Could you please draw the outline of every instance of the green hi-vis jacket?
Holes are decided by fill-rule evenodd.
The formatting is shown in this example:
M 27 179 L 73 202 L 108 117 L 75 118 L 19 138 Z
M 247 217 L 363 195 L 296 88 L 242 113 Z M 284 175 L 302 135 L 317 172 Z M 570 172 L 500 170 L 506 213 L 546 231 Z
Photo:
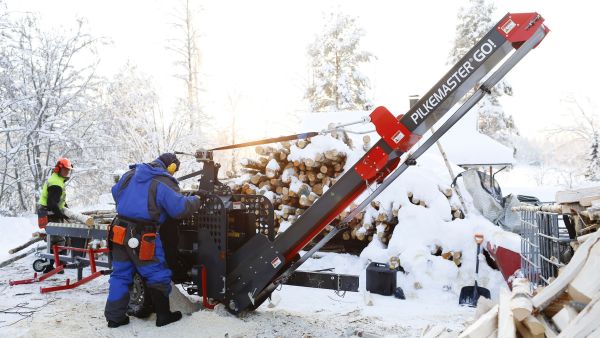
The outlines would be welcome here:
M 64 208 L 66 199 L 65 186 L 65 178 L 64 178 L 58 174 L 53 172 L 49 179 L 44 183 L 38 203 L 43 206 L 48 206 L 48 187 L 52 186 L 56 186 L 60 187 L 62 191 L 58 205 L 59 208 L 62 209 Z

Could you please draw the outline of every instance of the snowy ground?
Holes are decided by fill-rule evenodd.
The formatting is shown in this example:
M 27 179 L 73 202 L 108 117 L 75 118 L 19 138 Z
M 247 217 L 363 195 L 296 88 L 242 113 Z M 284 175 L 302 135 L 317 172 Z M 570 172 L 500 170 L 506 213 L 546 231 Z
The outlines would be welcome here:
M 39 284 L 8 286 L 8 280 L 23 278 L 32 275 L 31 263 L 35 257 L 29 257 L 0 270 L 0 337 L 78 337 L 92 335 L 96 337 L 128 337 L 132 336 L 157 337 L 174 334 L 178 337 L 350 337 L 356 336 L 369 337 L 418 337 L 426 327 L 440 324 L 448 328 L 450 334 L 455 337 L 474 314 L 474 309 L 457 306 L 457 294 L 453 292 L 442 292 L 408 296 L 408 300 L 400 300 L 392 297 L 372 295 L 374 304 L 370 307 L 364 304 L 362 293 L 347 293 L 341 298 L 332 291 L 289 286 L 285 286 L 275 293 L 274 299 L 281 298 L 274 308 L 265 303 L 256 311 L 237 318 L 218 307 L 214 310 L 201 310 L 184 317 L 180 322 L 161 328 L 154 327 L 154 315 L 147 320 L 133 319 L 131 324 L 117 329 L 108 329 L 103 315 L 104 304 L 107 294 L 108 277 L 104 276 L 73 290 L 46 294 L 39 294 Z M 62 284 L 66 278 L 76 279 L 75 271 L 67 271 L 65 275 L 54 276 L 40 284 L 45 286 Z
M 348 292 L 342 298 L 332 291 L 291 286 L 284 286 L 274 294 L 274 299 L 280 299 L 275 307 L 265 303 L 256 311 L 237 318 L 218 307 L 214 310 L 201 310 L 183 318 L 180 322 L 161 328 L 154 327 L 154 316 L 146 320 L 133 319 L 130 325 L 116 329 L 108 329 L 103 315 L 104 303 L 107 295 L 108 277 L 104 276 L 73 290 L 40 295 L 39 287 L 63 284 L 68 277 L 75 281 L 76 272 L 70 269 L 63 275 L 56 275 L 39 284 L 9 286 L 7 281 L 32 277 L 33 273 L 31 265 L 36 256 L 31 255 L 0 270 L 0 337 L 77 337 L 88 335 L 99 337 L 128 337 L 132 336 L 159 337 L 176 332 L 177 337 L 305 337 L 345 337 L 360 336 L 418 337 L 424 329 L 430 326 L 439 325 L 445 326 L 451 336 L 456 336 L 473 316 L 474 309 L 457 306 L 458 295 L 456 290 L 414 290 L 407 284 L 410 280 L 399 274 L 399 283 L 406 291 L 407 300 L 402 300 L 389 296 L 372 295 L 373 306 L 365 305 L 363 293 Z M 0 223 L 4 236 L 0 237 L 0 261 L 8 258 L 7 250 L 28 239 L 32 232 L 36 230 L 34 215 L 29 217 L 11 218 L 0 218 Z M 345 254 L 322 253 L 307 262 L 304 269 L 318 269 L 335 266 L 338 273 L 359 274 L 362 286 L 365 280 L 364 260 L 358 257 Z

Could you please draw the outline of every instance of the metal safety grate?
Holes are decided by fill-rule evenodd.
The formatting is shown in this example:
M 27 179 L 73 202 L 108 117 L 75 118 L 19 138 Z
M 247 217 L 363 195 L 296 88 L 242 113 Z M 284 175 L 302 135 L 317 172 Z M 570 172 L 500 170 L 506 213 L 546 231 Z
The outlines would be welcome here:
M 521 271 L 524 276 L 536 286 L 544 286 L 549 284 L 549 279 L 557 276 L 559 268 L 568 263 L 570 248 L 570 239 L 561 214 L 541 211 L 522 210 L 521 213 Z

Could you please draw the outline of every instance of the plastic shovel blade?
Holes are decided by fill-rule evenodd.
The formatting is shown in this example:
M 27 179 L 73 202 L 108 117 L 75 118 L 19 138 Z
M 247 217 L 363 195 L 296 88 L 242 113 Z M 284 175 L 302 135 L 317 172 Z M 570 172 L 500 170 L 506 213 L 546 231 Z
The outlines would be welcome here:
M 479 297 L 484 297 L 490 299 L 490 291 L 487 289 L 482 287 L 478 287 L 476 283 L 474 286 L 467 286 L 462 288 L 460 293 L 459 300 L 459 305 L 465 306 L 476 307 Z

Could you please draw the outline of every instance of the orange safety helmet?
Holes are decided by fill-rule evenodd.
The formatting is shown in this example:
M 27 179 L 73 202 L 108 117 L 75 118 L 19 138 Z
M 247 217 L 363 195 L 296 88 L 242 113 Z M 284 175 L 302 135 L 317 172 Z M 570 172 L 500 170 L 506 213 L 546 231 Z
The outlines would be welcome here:
M 64 177 L 68 177 L 70 176 L 70 172 L 73 168 L 73 167 L 70 160 L 67 158 L 59 158 L 54 169 L 54 172 L 60 174 L 61 169 L 68 169 L 67 175 L 66 176 L 60 175 Z

